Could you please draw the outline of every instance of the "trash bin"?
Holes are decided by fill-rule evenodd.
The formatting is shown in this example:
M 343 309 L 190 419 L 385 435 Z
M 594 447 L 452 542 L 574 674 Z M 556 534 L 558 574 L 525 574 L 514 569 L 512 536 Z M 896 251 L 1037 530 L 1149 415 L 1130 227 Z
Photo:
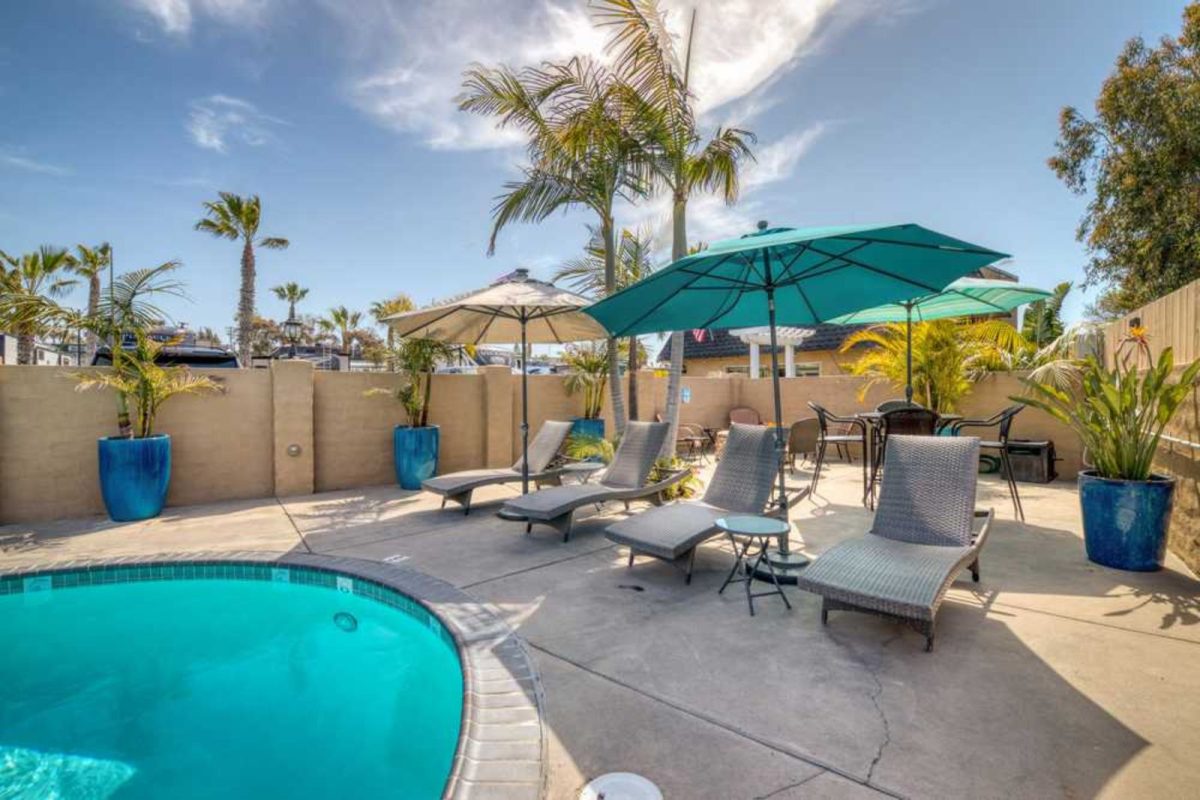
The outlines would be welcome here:
M 1056 460 L 1054 442 L 1047 441 L 1009 440 L 1008 449 L 1010 462 L 1015 480 L 1022 482 L 1047 483 L 1053 481 L 1057 476 L 1055 464 Z

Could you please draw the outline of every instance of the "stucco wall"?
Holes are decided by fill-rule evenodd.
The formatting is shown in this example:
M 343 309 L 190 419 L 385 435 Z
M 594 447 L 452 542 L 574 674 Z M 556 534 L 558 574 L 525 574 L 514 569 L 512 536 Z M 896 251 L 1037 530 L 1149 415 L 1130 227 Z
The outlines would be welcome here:
M 270 370 L 212 371 L 229 389 L 224 395 L 176 398 L 163 408 L 159 428 L 174 438 L 174 467 L 168 505 L 182 505 L 227 499 L 303 493 L 393 483 L 392 428 L 405 419 L 399 404 L 388 396 L 364 396 L 368 388 L 393 388 L 398 377 L 387 374 L 313 372 L 308 364 L 277 362 Z M 0 523 L 103 514 L 96 473 L 96 438 L 115 433 L 115 405 L 109 392 L 76 393 L 69 368 L 1 366 L 0 371 Z M 441 427 L 440 471 L 513 464 L 520 450 L 520 380 L 505 367 L 493 367 L 474 375 L 442 375 L 434 377 L 430 421 Z M 689 400 L 682 405 L 682 420 L 718 429 L 726 427 L 730 408 L 751 406 L 766 420 L 773 416 L 771 381 L 738 377 L 704 378 L 684 377 Z M 784 379 L 781 392 L 786 423 L 812 415 L 806 403 L 813 400 L 840 414 L 871 407 L 897 393 L 885 387 L 874 387 L 860 400 L 861 379 L 850 376 Z M 547 419 L 568 419 L 580 415 L 581 400 L 566 393 L 561 375 L 529 377 L 531 434 Z M 1021 438 L 1054 438 L 1061 457 L 1059 472 L 1071 478 L 1078 467 L 1079 447 L 1071 433 L 1039 412 L 1027 409 L 1018 419 L 1014 434 Z M 1009 404 L 1008 395 L 1020 392 L 1018 380 L 1001 374 L 983 381 L 963 405 L 969 415 L 987 415 Z M 640 418 L 649 420 L 665 412 L 667 378 L 645 371 L 639 374 Z M 605 402 L 607 431 L 614 432 L 610 402 Z

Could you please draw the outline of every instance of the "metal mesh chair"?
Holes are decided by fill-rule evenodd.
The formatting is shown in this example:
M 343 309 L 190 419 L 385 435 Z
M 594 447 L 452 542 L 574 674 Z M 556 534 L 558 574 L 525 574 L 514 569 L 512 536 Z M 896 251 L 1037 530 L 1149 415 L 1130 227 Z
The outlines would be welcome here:
M 867 455 L 867 427 L 865 422 L 857 418 L 837 416 L 815 402 L 808 402 L 809 407 L 817 414 L 819 433 L 817 444 L 817 454 L 812 481 L 810 487 L 810 494 L 815 494 L 827 448 L 831 443 L 837 447 L 845 446 L 849 453 L 849 445 L 856 444 L 862 448 L 864 499 L 869 489 Z M 834 433 L 830 431 L 831 423 L 845 426 L 846 433 Z
M 997 427 L 997 440 L 982 440 L 980 444 L 981 449 L 998 451 L 1001 462 L 1002 471 L 1007 482 L 1014 508 L 1015 515 L 1021 522 L 1025 520 L 1016 482 L 1012 469 L 1009 450 L 1009 440 L 1013 419 L 1025 406 L 1018 404 L 1009 407 L 987 419 L 963 419 L 951 423 L 950 430 L 956 436 L 965 428 L 979 429 Z
M 730 424 L 758 425 L 762 424 L 761 416 L 755 409 L 747 407 L 735 407 L 729 411 Z
M 882 414 L 894 410 L 915 407 L 916 404 L 906 400 L 895 399 L 882 402 L 876 407 L 876 411 Z

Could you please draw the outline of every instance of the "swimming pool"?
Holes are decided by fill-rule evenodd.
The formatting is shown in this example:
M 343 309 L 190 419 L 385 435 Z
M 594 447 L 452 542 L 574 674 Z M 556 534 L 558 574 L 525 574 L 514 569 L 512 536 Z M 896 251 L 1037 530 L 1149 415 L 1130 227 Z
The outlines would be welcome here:
M 329 571 L 264 564 L 177 564 L 93 569 L 2 579 L 0 602 L 0 637 L 6 652 L 0 663 L 0 796 L 78 800 L 162 798 L 440 798 L 454 762 L 463 710 L 463 671 L 452 634 L 420 604 L 388 587 Z

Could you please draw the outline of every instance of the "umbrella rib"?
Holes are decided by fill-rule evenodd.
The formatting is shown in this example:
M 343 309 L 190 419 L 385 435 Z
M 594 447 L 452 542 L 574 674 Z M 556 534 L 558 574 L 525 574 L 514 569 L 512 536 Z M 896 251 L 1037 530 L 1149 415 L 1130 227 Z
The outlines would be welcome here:
M 488 316 L 488 321 L 473 342 L 474 345 L 478 345 L 483 339 L 492 325 L 498 317 L 498 315 L 493 314 Z
M 823 318 L 818 315 L 799 281 L 792 284 L 796 289 L 799 295 L 815 321 L 819 324 L 823 322 Z
M 846 261 L 845 265 L 835 267 L 827 272 L 816 275 L 807 272 L 795 278 L 796 282 L 805 277 L 816 277 L 843 269 L 847 266 L 854 266 L 913 285 L 935 294 L 942 291 L 938 288 L 921 282 L 895 272 L 890 272 L 848 257 L 844 254 L 840 255 L 831 254 L 814 247 L 813 251 L 828 256 L 833 260 Z
M 544 320 L 547 327 L 550 331 L 556 342 L 560 344 L 564 344 L 564 342 L 555 329 L 551 318 L 554 314 L 546 314 L 540 318 Z
M 963 247 L 947 245 L 928 244 L 915 242 L 903 242 L 884 239 L 872 239 L 849 235 L 834 237 L 852 241 L 858 241 L 867 244 L 877 244 L 952 252 L 980 255 L 994 255 L 997 261 L 1008 256 L 1006 254 L 995 251 L 973 247 Z
M 410 330 L 403 333 L 398 333 L 401 339 L 412 335 L 414 331 L 426 328 L 444 319 L 464 307 L 456 307 L 448 309 L 443 313 L 434 318 L 434 319 L 416 326 Z
M 844 256 L 853 253 L 865 247 L 870 242 L 866 242 L 850 249 L 844 254 L 838 255 L 832 254 L 814 247 L 809 242 L 805 246 L 805 251 L 810 250 L 826 257 L 824 261 L 813 265 L 791 277 L 794 279 L 800 279 L 809 276 L 816 271 L 835 261 L 841 260 L 852 261 Z
M 711 277 L 710 272 L 730 259 L 735 254 L 729 254 L 720 258 L 710 267 L 708 273 L 700 273 L 681 268 L 675 272 L 684 272 L 695 277 L 674 291 L 671 296 L 690 288 L 692 284 L 703 277 Z M 634 328 L 659 309 L 670 297 L 653 305 L 633 321 L 619 330 L 609 332 L 614 336 L 626 336 Z M 650 281 L 659 275 L 672 274 L 665 270 L 654 274 L 645 280 Z M 635 287 L 630 287 L 600 302 L 605 302 L 619 296 L 623 292 L 628 291 Z

